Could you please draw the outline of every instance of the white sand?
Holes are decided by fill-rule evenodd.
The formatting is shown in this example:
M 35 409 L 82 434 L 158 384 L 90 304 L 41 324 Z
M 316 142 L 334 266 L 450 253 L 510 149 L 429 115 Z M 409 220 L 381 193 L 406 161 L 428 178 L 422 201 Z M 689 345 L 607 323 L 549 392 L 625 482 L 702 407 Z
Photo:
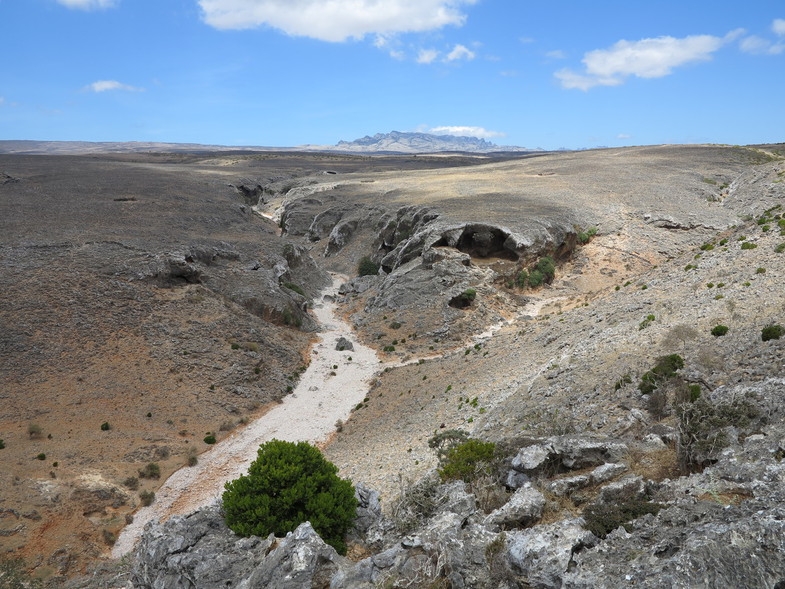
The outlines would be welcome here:
M 112 551 L 112 556 L 118 558 L 130 552 L 139 540 L 146 524 L 153 520 L 164 521 L 174 514 L 186 514 L 219 500 L 225 483 L 246 473 L 250 464 L 256 457 L 259 445 L 274 438 L 289 441 L 308 441 L 314 443 L 325 441 L 335 430 L 335 424 L 338 419 L 347 419 L 353 407 L 363 400 L 369 388 L 369 382 L 382 366 L 374 350 L 362 345 L 353 337 L 351 327 L 335 314 L 336 305 L 332 300 L 343 277 L 334 275 L 332 286 L 323 291 L 323 300 L 315 304 L 314 314 L 322 326 L 320 340 L 311 351 L 311 362 L 292 394 L 257 420 L 201 455 L 196 466 L 182 468 L 171 475 L 157 492 L 155 501 L 151 506 L 142 508 L 135 514 L 133 523 L 123 529 Z M 340 352 L 335 350 L 336 340 L 342 336 L 352 341 L 355 350 Z

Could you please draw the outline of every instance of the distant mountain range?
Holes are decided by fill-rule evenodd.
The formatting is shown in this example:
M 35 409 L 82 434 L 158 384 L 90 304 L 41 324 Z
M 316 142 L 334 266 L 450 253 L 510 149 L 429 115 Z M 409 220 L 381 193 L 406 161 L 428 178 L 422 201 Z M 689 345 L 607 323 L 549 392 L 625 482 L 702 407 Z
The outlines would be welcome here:
M 426 133 L 393 131 L 389 133 L 380 133 L 351 141 L 339 141 L 337 145 L 328 149 L 336 151 L 390 153 L 420 153 L 461 152 L 484 153 L 504 151 L 532 151 L 526 148 L 511 146 L 499 146 L 481 138 L 465 136 L 437 135 Z
M 97 152 L 131 153 L 146 152 L 184 152 L 188 153 L 234 151 L 326 151 L 356 153 L 386 153 L 390 154 L 445 153 L 453 152 L 476 153 L 540 151 L 539 150 L 513 146 L 499 146 L 481 138 L 465 136 L 437 135 L 425 133 L 393 131 L 389 133 L 380 133 L 351 141 L 340 141 L 335 145 L 305 145 L 294 147 L 226 146 L 185 143 L 135 142 L 34 141 L 26 140 L 0 140 L 0 153 L 35 154 L 73 154 Z

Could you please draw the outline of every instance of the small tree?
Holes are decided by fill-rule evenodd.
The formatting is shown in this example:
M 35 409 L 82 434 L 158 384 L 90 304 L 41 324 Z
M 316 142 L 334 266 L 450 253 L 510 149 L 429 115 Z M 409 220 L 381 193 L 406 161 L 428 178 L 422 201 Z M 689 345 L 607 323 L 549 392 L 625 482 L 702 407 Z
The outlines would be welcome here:
M 305 442 L 294 443 L 277 440 L 272 440 L 260 446 L 256 460 L 251 464 L 248 474 L 226 483 L 222 499 L 227 525 L 240 536 L 266 536 L 272 533 L 280 537 L 296 529 L 300 524 L 309 521 L 318 534 L 341 554 L 346 554 L 345 535 L 355 519 L 357 504 L 352 483 L 337 476 L 337 467 L 325 459 L 318 449 Z

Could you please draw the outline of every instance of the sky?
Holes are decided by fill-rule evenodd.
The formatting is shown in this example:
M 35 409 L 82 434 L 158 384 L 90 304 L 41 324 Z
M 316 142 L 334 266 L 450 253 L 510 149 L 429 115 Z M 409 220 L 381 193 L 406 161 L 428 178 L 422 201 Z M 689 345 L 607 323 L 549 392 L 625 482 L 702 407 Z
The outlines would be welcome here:
M 0 139 L 171 142 L 245 146 L 327 145 L 394 130 L 481 137 L 496 144 L 548 149 L 676 143 L 743 144 L 785 142 L 785 2 L 781 0 L 401 0 L 0 0 Z

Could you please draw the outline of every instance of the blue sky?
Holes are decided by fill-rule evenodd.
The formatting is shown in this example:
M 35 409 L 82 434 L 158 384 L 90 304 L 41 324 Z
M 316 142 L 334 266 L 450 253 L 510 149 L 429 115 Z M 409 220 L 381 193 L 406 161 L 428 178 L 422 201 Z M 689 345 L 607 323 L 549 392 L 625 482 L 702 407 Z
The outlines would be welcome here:
M 480 136 L 498 144 L 550 149 L 670 143 L 752 143 L 785 141 L 785 3 L 781 0 L 538 1 L 520 0 L 0 0 L 0 56 L 0 139 L 193 142 L 207 144 L 277 146 L 327 144 L 393 130 Z

